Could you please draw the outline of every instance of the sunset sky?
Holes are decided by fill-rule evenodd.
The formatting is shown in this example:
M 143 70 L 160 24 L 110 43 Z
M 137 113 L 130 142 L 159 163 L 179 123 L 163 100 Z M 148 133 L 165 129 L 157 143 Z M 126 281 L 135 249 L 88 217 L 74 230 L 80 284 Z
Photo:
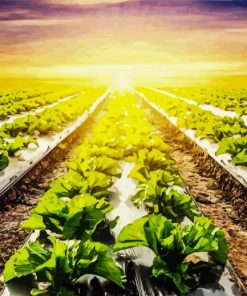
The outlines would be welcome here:
M 152 75 L 171 76 L 224 75 L 247 75 L 247 1 L 226 1 L 174 0 L 149 0 L 130 1 L 106 0 L 102 1 L 88 0 L 0 0 L 0 76 L 7 76 L 81 76 L 102 75 L 124 71 L 137 75 L 144 76 Z

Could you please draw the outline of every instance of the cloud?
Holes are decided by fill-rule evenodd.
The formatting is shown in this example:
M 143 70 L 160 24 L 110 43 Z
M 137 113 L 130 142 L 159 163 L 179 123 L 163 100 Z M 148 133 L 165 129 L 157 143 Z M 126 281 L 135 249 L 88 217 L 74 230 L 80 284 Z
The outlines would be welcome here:
M 75 4 L 80 6 L 85 5 L 105 4 L 112 3 L 110 4 L 119 3 L 134 1 L 135 0 L 69 0 L 71 1 L 63 0 L 46 0 L 44 1 L 48 4 L 50 3 L 55 4 L 59 4 L 68 5 L 70 6 Z
M 1 56 L 0 65 L 14 69 L 18 66 L 26 70 L 31 69 L 58 67 L 62 69 L 77 64 L 79 68 L 89 65 L 104 64 L 155 64 L 170 65 L 178 63 L 196 65 L 203 70 L 206 63 L 213 64 L 221 69 L 222 62 L 232 72 L 231 63 L 238 66 L 240 60 L 246 66 L 247 38 L 243 38 L 246 33 L 246 19 L 244 14 L 247 10 L 243 5 L 224 1 L 225 5 L 219 4 L 215 10 L 211 1 L 162 1 L 155 0 L 123 1 L 94 1 L 36 0 L 0 0 L 0 52 Z

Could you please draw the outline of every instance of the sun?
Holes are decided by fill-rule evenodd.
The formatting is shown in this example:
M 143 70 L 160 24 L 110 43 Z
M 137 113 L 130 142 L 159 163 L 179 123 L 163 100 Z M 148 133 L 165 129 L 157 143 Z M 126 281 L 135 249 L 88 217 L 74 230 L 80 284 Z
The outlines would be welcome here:
M 133 89 L 133 82 L 129 75 L 128 75 L 125 73 L 118 73 L 113 80 L 112 87 L 113 89 L 121 92 L 132 91 Z

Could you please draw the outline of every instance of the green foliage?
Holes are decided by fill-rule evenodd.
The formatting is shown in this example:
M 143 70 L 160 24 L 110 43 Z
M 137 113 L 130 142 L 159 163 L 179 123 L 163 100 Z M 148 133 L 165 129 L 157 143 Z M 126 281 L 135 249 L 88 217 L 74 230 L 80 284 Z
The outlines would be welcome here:
M 73 170 L 69 170 L 64 176 L 59 178 L 52 182 L 50 186 L 50 190 L 48 190 L 47 194 L 54 193 L 59 197 L 66 197 L 71 198 L 78 194 L 87 193 L 92 195 L 97 198 L 108 197 L 110 193 L 106 190 L 112 185 L 111 178 L 102 173 L 95 171 L 88 171 L 85 177 Z
M 139 181 L 138 190 L 132 200 L 137 207 L 146 206 L 153 214 L 142 218 L 123 228 L 114 247 L 115 251 L 140 246 L 149 247 L 155 254 L 152 269 L 153 276 L 168 279 L 182 293 L 186 293 L 200 285 L 202 274 L 211 273 L 218 277 L 226 262 L 227 256 L 227 247 L 223 233 L 206 218 L 202 218 L 191 196 L 179 192 L 184 185 L 169 156 L 169 148 L 155 132 L 153 127 L 145 117 L 142 108 L 133 108 L 134 97 L 127 95 L 120 99 L 114 99 L 108 104 L 109 111 L 100 119 L 95 128 L 92 137 L 79 148 L 76 158 L 67 165 L 68 169 L 66 174 L 51 183 L 50 188 L 32 211 L 28 220 L 23 224 L 23 228 L 31 230 L 43 230 L 38 241 L 27 245 L 9 259 L 3 273 L 5 282 L 33 275 L 37 283 L 36 287 L 40 287 L 39 283 L 46 283 L 46 290 L 33 289 L 30 295 L 75 296 L 73 287 L 81 276 L 88 274 L 101 276 L 122 287 L 122 272 L 114 261 L 108 246 L 93 241 L 101 230 L 102 224 L 110 229 L 116 226 L 117 220 L 107 221 L 106 214 L 113 208 L 108 201 L 110 187 L 113 183 L 115 177 L 121 177 L 120 160 L 133 161 L 137 163 L 129 176 Z M 26 133 L 34 133 L 37 129 L 41 133 L 60 130 L 65 122 L 77 117 L 77 109 L 66 110 L 64 106 L 52 111 L 52 119 L 45 113 L 37 121 L 30 118 L 24 118 L 13 125 L 4 127 L 9 134 L 17 132 Z M 192 220 L 194 224 L 183 226 L 174 222 L 180 221 L 186 216 Z M 210 262 L 199 256 L 206 253 L 210 257 Z M 168 112 L 176 112 L 172 105 Z M 48 234 L 53 236 L 47 238 Z M 74 104 L 72 100 L 69 104 Z
M 234 164 L 239 165 L 247 165 L 247 136 L 243 137 L 233 138 L 226 138 L 219 142 L 219 147 L 216 153 L 216 155 L 222 155 L 220 154 L 230 153 L 232 156 L 232 160 Z
M 8 142 L 4 140 L 3 139 L 1 143 L 1 136 L 0 139 L 0 171 L 5 169 L 8 166 L 9 162 L 9 156 L 14 156 L 14 155 L 17 151 L 22 150 L 26 147 L 31 143 L 33 143 L 37 146 L 38 146 L 38 142 L 34 139 L 29 137 L 27 138 L 22 138 L 21 136 L 17 136 L 13 141 L 8 141 Z
M 199 216 L 200 214 L 191 196 L 184 194 L 179 193 L 178 191 L 172 188 L 175 186 L 179 186 L 183 187 L 183 182 L 179 175 L 175 174 L 171 174 L 170 172 L 166 171 L 159 170 L 148 173 L 144 168 L 140 168 L 138 171 L 136 166 L 129 175 L 143 183 L 138 185 L 136 194 L 132 198 L 132 202 L 139 208 L 144 206 L 152 212 L 155 213 L 160 213 L 173 220 L 173 221 L 177 221 L 181 219 L 186 216 L 192 220 L 195 216 Z
M 224 110 L 231 111 L 235 111 L 238 115 L 247 114 L 247 92 L 246 88 L 200 88 L 195 87 L 191 88 L 187 88 L 165 89 L 182 97 L 188 98 L 193 100 L 200 104 L 212 105 L 213 106 L 218 107 Z
M 105 156 L 93 156 L 88 152 L 84 155 L 80 154 L 80 157 L 78 157 L 74 160 L 68 163 L 68 167 L 73 170 L 81 174 L 82 175 L 86 176 L 88 172 L 92 171 L 96 171 L 104 174 L 110 176 L 120 177 L 121 175 L 121 169 L 119 163 L 115 160 L 109 157 Z
M 94 101 L 102 93 L 102 89 L 98 89 L 79 96 L 74 97 L 62 102 L 60 102 L 54 106 L 45 108 L 44 110 L 33 115 L 25 115 L 21 117 L 17 118 L 11 123 L 5 123 L 1 126 L 0 131 L 1 131 L 13 137 L 22 134 L 33 134 L 37 132 L 41 134 L 47 134 L 51 132 L 57 132 L 62 130 L 65 125 L 69 122 L 76 120 Z
M 8 153 L 0 153 L 0 171 L 4 169 L 8 166 L 9 161 L 6 161 L 7 154 L 12 157 L 18 151 L 23 149 L 28 146 L 29 143 L 33 143 L 39 146 L 37 140 L 25 137 L 26 134 L 33 135 L 41 134 L 46 135 L 52 132 L 60 132 L 70 122 L 74 121 L 90 107 L 97 97 L 101 95 L 103 90 L 99 88 L 100 89 L 93 90 L 83 95 L 83 101 L 81 96 L 77 96 L 64 101 L 60 102 L 54 106 L 45 108 L 43 110 L 32 115 L 29 114 L 15 119 L 11 122 L 3 123 L 0 128 L 0 150 L 6 150 Z M 5 116 L 23 111 L 27 111 L 32 109 L 38 107 L 40 103 L 49 103 L 54 102 L 63 96 L 58 94 L 53 94 L 51 98 L 47 97 L 38 104 L 31 104 L 32 99 L 28 98 L 26 102 L 19 100 L 16 101 L 17 106 L 24 104 L 25 108 L 13 109 Z M 15 138 L 12 140 L 6 140 L 6 138 Z M 5 102 L 7 100 L 3 100 L 3 104 Z M 37 101 L 37 98 L 33 99 Z M 1 99 L 0 104 L 1 106 Z M 1 116 L 1 109 L 0 116 Z
M 5 283 L 17 278 L 19 278 L 35 274 L 38 282 L 46 282 L 50 284 L 46 291 L 33 290 L 32 295 L 38 295 L 44 293 L 51 295 L 64 295 L 59 293 L 69 287 L 74 283 L 82 276 L 86 274 L 94 274 L 104 277 L 122 287 L 121 276 L 121 270 L 117 266 L 109 253 L 109 249 L 106 245 L 89 241 L 79 241 L 75 240 L 61 241 L 53 237 L 49 237 L 50 243 L 42 244 L 38 241 L 31 243 L 13 255 L 6 264 L 3 274 Z M 66 295 L 74 295 L 68 291 Z
M 37 140 L 34 139 L 29 137 L 25 139 L 20 136 L 17 136 L 14 140 L 14 141 L 6 145 L 6 149 L 8 152 L 10 156 L 14 156 L 14 154 L 18 151 L 23 149 L 29 145 L 30 143 L 34 143 L 37 147 L 39 146 Z
M 50 91 L 40 91 L 35 93 L 30 91 L 26 93 L 19 91 L 15 94 L 13 91 L 10 93 L 6 93 L 2 96 L 0 98 L 1 111 L 0 112 L 0 119 L 3 120 L 7 118 L 8 116 L 21 113 L 22 112 L 26 112 L 39 107 L 53 103 L 60 99 L 60 98 L 68 96 L 70 94 L 66 91 L 61 91 L 54 93 Z
M 36 208 L 33 209 L 29 218 L 22 226 L 24 229 L 35 230 L 33 229 L 48 230 L 61 235 L 65 239 L 78 239 L 85 240 L 90 239 L 99 224 L 106 220 L 105 214 L 112 209 L 111 205 L 103 199 L 99 200 L 88 194 L 81 195 L 77 195 L 67 202 L 59 198 L 55 194 L 45 195 L 39 203 Z
M 0 171 L 5 169 L 8 166 L 9 162 L 8 152 L 5 150 L 0 150 Z
M 149 172 L 154 171 L 159 169 L 171 172 L 176 172 L 175 168 L 173 167 L 174 161 L 170 159 L 167 153 L 163 153 L 160 151 L 156 149 L 150 149 L 152 150 L 145 149 L 141 149 L 143 150 L 139 150 L 137 156 L 132 158 L 132 160 L 136 162 L 135 166 L 132 170 L 129 176 L 141 182 L 145 182 L 146 179 L 149 179 Z
M 177 117 L 176 126 L 183 129 L 191 129 L 195 131 L 195 137 L 207 138 L 209 140 L 219 144 L 219 148 L 216 154 L 231 153 L 233 163 L 236 165 L 247 165 L 246 148 L 246 144 L 247 128 L 242 117 L 238 116 L 246 113 L 247 108 L 246 103 L 246 93 L 244 90 L 229 90 L 229 92 L 234 94 L 236 92 L 236 96 L 238 96 L 238 92 L 244 96 L 242 97 L 235 97 L 230 96 L 228 101 L 224 101 L 228 94 L 222 90 L 216 90 L 216 95 L 209 91 L 209 97 L 202 96 L 197 97 L 196 95 L 185 90 L 171 90 L 171 91 L 179 94 L 191 95 L 188 97 L 200 103 L 204 103 L 211 104 L 211 97 L 216 106 L 228 110 L 233 110 L 238 113 L 236 117 L 224 116 L 218 116 L 209 111 L 203 110 L 200 106 L 191 104 L 180 98 L 175 99 L 170 97 L 165 94 L 158 93 L 149 89 L 140 89 L 140 91 L 152 101 L 165 110 L 168 115 Z M 221 91 L 224 93 L 224 100 L 221 101 Z M 200 90 L 203 94 L 208 93 L 208 90 Z
M 162 276 L 169 278 L 181 293 L 187 293 L 193 289 L 200 285 L 200 276 L 202 272 L 215 273 L 215 276 L 219 275 L 226 263 L 227 257 L 227 246 L 223 232 L 214 226 L 208 218 L 198 217 L 195 218 L 194 224 L 183 226 L 173 223 L 162 215 L 150 215 L 137 220 L 123 228 L 117 239 L 116 243 L 114 247 L 114 251 L 118 251 L 138 246 L 146 246 L 153 250 L 155 257 L 152 268 L 152 272 L 154 277 Z M 206 261 L 198 254 L 206 252 L 212 261 Z

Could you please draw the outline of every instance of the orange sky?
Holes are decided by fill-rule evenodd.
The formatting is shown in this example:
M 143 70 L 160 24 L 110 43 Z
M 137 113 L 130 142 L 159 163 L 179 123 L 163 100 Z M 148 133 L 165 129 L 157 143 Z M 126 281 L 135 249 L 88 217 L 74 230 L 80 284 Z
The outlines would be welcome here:
M 122 1 L 115 0 L 101 1 L 75 0 L 71 1 L 59 0 L 37 0 L 33 1 L 25 0 L 0 0 L 0 76 L 19 76 L 23 75 L 42 76 L 57 76 L 106 75 L 120 71 L 128 72 L 138 76 L 177 76 L 220 75 L 228 73 L 232 75 L 247 74 L 247 26 L 246 22 L 247 8 L 243 1 L 201 1 L 197 0 L 169 1 L 150 0 L 146 1 Z

